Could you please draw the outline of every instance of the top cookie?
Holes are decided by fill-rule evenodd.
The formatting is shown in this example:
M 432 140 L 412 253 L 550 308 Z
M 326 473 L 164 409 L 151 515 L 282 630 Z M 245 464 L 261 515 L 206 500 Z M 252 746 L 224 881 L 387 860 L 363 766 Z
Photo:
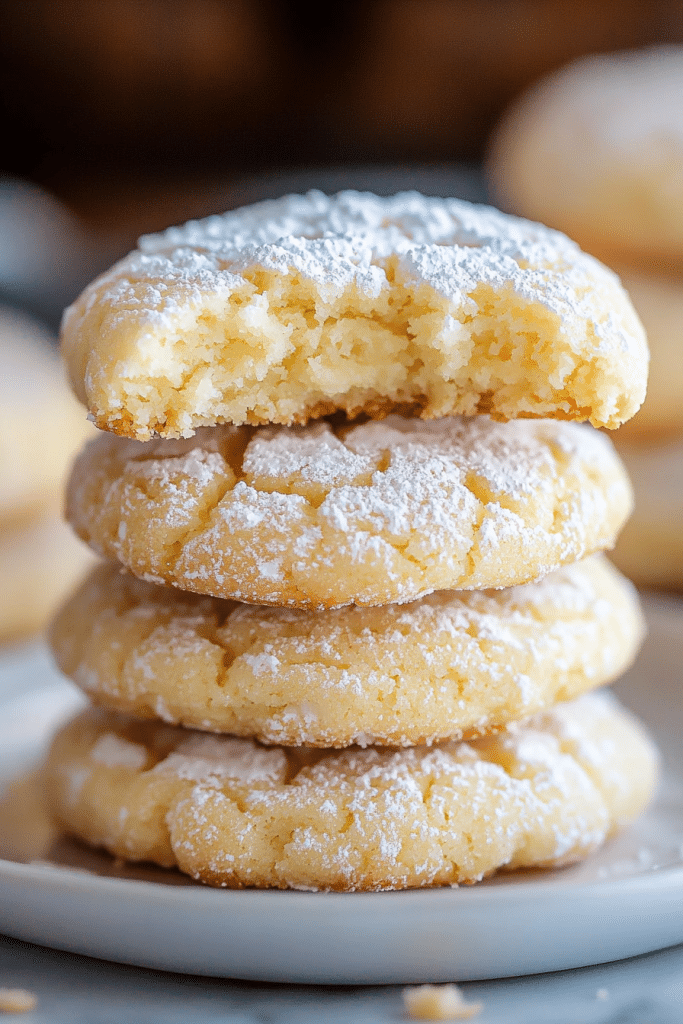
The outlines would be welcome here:
M 99 427 L 134 438 L 191 436 L 200 425 L 299 423 L 337 411 L 380 417 L 395 409 L 427 418 L 484 412 L 502 420 L 525 416 L 589 420 L 595 425 L 615 427 L 635 414 L 646 392 L 647 350 L 643 329 L 617 277 L 558 233 L 481 206 L 406 192 L 387 199 L 348 191 L 331 198 L 312 192 L 259 204 L 141 239 L 139 248 L 90 285 L 64 316 L 62 340 L 72 385 Z
M 603 255 L 683 257 L 683 47 L 667 46 L 580 59 L 535 86 L 514 105 L 500 127 L 493 144 L 490 168 L 494 191 L 505 206 L 527 216 L 539 218 L 574 236 L 586 247 Z

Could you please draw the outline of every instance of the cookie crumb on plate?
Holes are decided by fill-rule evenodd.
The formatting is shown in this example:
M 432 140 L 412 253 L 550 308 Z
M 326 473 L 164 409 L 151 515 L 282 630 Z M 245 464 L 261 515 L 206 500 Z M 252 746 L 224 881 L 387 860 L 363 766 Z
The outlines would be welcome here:
M 481 1013 L 483 1003 L 465 1003 L 461 990 L 455 984 L 436 985 L 426 985 L 403 989 L 403 996 L 404 1003 L 409 1017 L 414 1019 L 435 1021 L 446 1020 L 460 1020 L 469 1019 Z
M 19 1013 L 28 1012 L 34 1009 L 37 1004 L 37 997 L 32 993 L 26 990 L 20 989 L 16 989 L 0 988 L 0 1012 L 9 1013 Z

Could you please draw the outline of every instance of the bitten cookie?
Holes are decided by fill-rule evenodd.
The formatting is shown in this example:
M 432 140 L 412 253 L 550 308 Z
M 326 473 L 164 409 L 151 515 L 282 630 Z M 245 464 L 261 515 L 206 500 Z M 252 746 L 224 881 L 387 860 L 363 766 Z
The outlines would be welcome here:
M 510 210 L 542 220 L 568 233 L 589 250 L 608 258 L 683 257 L 683 46 L 660 47 L 582 58 L 537 84 L 510 109 L 494 138 L 489 166 L 494 197 Z
M 556 232 L 483 207 L 406 192 L 385 200 L 368 193 L 343 192 L 332 198 L 313 192 L 257 205 L 141 239 L 140 248 L 94 282 L 65 314 L 61 340 L 73 387 L 99 427 L 134 438 L 190 436 L 201 425 L 299 423 L 340 410 L 379 418 L 391 411 L 418 413 L 425 418 L 486 412 L 499 419 L 531 416 L 591 421 L 596 426 L 616 427 L 634 414 L 646 393 L 647 351 L 643 329 L 615 275 Z
M 615 679 L 630 665 L 644 633 L 635 589 L 600 555 L 556 572 L 540 582 L 498 591 L 439 592 L 412 604 L 315 612 L 245 605 L 194 595 L 142 582 L 109 564 L 96 570 L 57 616 L 50 638 L 58 666 L 99 704 L 138 716 L 206 730 L 256 738 L 265 743 L 330 747 L 379 745 L 406 746 L 486 733 Z
M 52 347 L 52 338 L 48 331 L 30 317 L 0 305 L 0 483 L 0 529 L 10 525 L 16 527 L 21 521 L 44 514 L 47 507 L 58 508 L 61 498 L 61 489 L 71 460 L 84 439 L 95 432 L 86 419 L 84 412 L 74 400 L 63 378 L 63 370 Z
M 344 890 L 380 890 L 474 882 L 500 868 L 571 864 L 595 850 L 610 833 L 636 816 L 652 796 L 657 774 L 657 754 L 639 724 L 606 694 L 585 696 L 495 736 L 473 742 L 393 751 L 379 748 L 334 752 L 295 748 L 264 748 L 247 739 L 209 736 L 153 723 L 140 723 L 111 712 L 85 711 L 57 734 L 48 759 L 45 780 L 56 817 L 69 832 L 120 857 L 173 866 L 211 885 Z
M 619 448 L 633 482 L 636 499 L 634 513 L 620 537 L 612 557 L 619 568 L 639 585 L 644 587 L 683 589 L 683 435 L 669 440 L 644 444 L 620 443 Z
M 411 601 L 434 590 L 500 587 L 527 582 L 612 544 L 631 507 L 630 484 L 608 438 L 589 427 L 546 420 L 517 420 L 501 424 L 482 416 L 428 421 L 396 417 L 336 429 L 326 422 L 302 428 L 211 427 L 186 440 L 128 441 L 106 433 L 87 446 L 75 466 L 68 489 L 66 515 L 78 534 L 99 553 L 151 581 L 250 603 L 319 608 L 349 604 L 372 605 Z

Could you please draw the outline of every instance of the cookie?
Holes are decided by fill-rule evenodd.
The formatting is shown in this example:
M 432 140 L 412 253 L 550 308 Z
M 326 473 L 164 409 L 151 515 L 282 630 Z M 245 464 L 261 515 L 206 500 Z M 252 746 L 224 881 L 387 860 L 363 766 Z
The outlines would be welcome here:
M 644 632 L 635 590 L 599 555 L 554 573 L 541 582 L 504 590 L 438 592 L 411 604 L 314 612 L 247 605 L 194 595 L 140 581 L 110 564 L 96 569 L 58 615 L 51 631 L 52 648 L 60 669 L 99 704 L 143 718 L 155 718 L 193 728 L 256 738 L 263 743 L 328 747 L 371 744 L 405 746 L 483 734 L 617 678 L 632 662 Z
M 617 268 L 647 331 L 651 357 L 646 400 L 636 416 L 619 430 L 619 438 L 650 438 L 683 430 L 683 281 L 647 274 L 632 269 L 624 270 Z
M 139 248 L 88 287 L 63 318 L 62 345 L 72 384 L 99 427 L 133 438 L 190 436 L 202 424 L 297 424 L 341 410 L 353 417 L 362 413 L 378 418 L 392 411 L 417 413 L 426 418 L 486 412 L 499 419 L 529 416 L 591 421 L 596 426 L 616 427 L 634 414 L 645 394 L 647 351 L 643 329 L 616 277 L 563 236 L 488 208 L 406 192 L 385 200 L 369 193 L 343 192 L 332 198 L 312 192 L 256 205 L 142 239 Z
M 638 444 L 620 442 L 619 449 L 632 479 L 636 498 L 634 513 L 620 537 L 612 556 L 618 567 L 641 587 L 683 589 L 683 450 L 683 434 L 670 439 Z
M 639 725 L 606 694 L 587 695 L 487 739 L 394 751 L 384 748 L 351 749 L 341 752 L 260 746 L 252 740 L 211 736 L 148 722 L 142 723 L 111 712 L 87 710 L 57 733 L 45 768 L 49 801 L 59 821 L 71 834 L 127 860 L 146 860 L 181 870 L 214 886 L 296 888 L 314 890 L 381 890 L 475 882 L 498 869 L 563 865 L 579 860 L 597 848 L 611 832 L 636 816 L 650 799 L 656 781 L 656 752 Z
M 585 248 L 606 258 L 620 256 L 627 259 L 683 257 L 683 125 L 680 114 L 683 103 L 683 46 L 661 46 L 647 49 L 584 57 L 538 83 L 511 108 L 494 137 L 489 165 L 493 195 L 508 209 L 546 222 L 576 238 Z
M 95 432 L 67 387 L 50 333 L 35 320 L 10 308 L 0 306 L 0 489 L 0 529 L 45 512 L 46 506 L 58 508 L 61 498 L 61 490 L 71 460 L 84 439 Z
M 250 603 L 315 608 L 409 602 L 434 590 L 502 587 L 527 582 L 612 544 L 631 507 L 630 484 L 608 438 L 586 426 L 547 420 L 518 420 L 500 424 L 484 416 L 427 421 L 394 417 L 350 427 L 320 423 L 301 428 L 210 427 L 185 440 L 130 441 L 105 433 L 88 445 L 76 463 L 67 493 L 67 517 L 79 535 L 99 553 L 149 581 Z
M 19 640 L 41 631 L 46 627 L 56 609 L 94 561 L 92 553 L 78 541 L 56 513 L 49 513 L 34 520 L 25 520 L 0 531 L 0 643 Z

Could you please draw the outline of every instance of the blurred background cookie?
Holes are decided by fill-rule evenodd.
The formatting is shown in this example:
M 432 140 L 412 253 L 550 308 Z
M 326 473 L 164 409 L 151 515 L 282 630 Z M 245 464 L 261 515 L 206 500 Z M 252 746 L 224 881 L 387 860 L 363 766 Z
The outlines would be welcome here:
M 385 195 L 414 186 L 427 194 L 482 200 L 486 190 L 480 165 L 489 135 L 507 107 L 539 80 L 580 59 L 587 68 L 619 63 L 618 51 L 676 54 L 683 41 L 683 8 L 677 0 L 601 0 L 422 0 L 356 0 L 312 13 L 300 0 L 115 0 L 105 5 L 73 0 L 65 2 L 0 3 L 0 96 L 4 112 L 0 178 L 0 299 L 38 315 L 56 330 L 60 311 L 97 274 L 133 247 L 139 234 L 259 200 L 317 187 L 331 193 L 343 188 L 368 188 Z M 652 315 L 636 285 L 632 287 L 653 340 L 651 400 L 629 429 L 630 436 L 676 431 L 677 371 L 667 303 L 661 299 Z M 676 130 L 656 144 L 671 157 L 658 181 L 673 181 L 679 138 Z M 680 253 L 648 258 L 651 276 L 680 273 Z M 635 273 L 634 235 L 614 241 L 614 260 Z M 665 127 L 674 89 L 644 119 Z M 643 122 L 628 111 L 626 121 L 630 132 Z M 678 220 L 666 214 L 663 225 L 670 233 Z M 628 58 L 644 69 L 651 56 Z M 655 95 L 641 80 L 639 96 Z M 646 291 L 662 295 L 662 280 Z M 566 226 L 571 236 L 579 232 L 577 221 Z
M 624 573 L 640 586 L 683 589 L 683 435 L 679 434 L 671 438 L 647 443 L 630 443 L 618 442 L 618 447 L 632 481 L 636 498 L 634 513 L 625 526 L 611 556 Z
M 492 137 L 488 168 L 493 198 L 514 213 L 543 220 L 567 232 L 618 272 L 647 331 L 651 354 L 648 392 L 641 410 L 616 436 L 633 481 L 636 509 L 614 553 L 618 565 L 642 586 L 683 588 L 683 551 L 679 526 L 683 503 L 683 46 L 670 45 L 582 58 L 536 84 L 509 109 Z
M 95 432 L 67 387 L 51 333 L 27 315 L 7 307 L 0 307 L 0 524 L 0 642 L 25 636 L 44 628 L 54 609 L 93 558 L 61 521 L 60 514 L 64 481 L 69 465 L 85 438 Z
M 670 435 L 683 431 L 683 275 L 679 278 L 651 274 L 632 268 L 617 268 L 623 284 L 639 314 L 647 335 L 650 351 L 650 361 L 646 399 L 635 417 L 621 427 L 617 436 L 633 440 L 643 438 L 651 442 L 658 436 Z
M 57 512 L 52 511 L 0 530 L 0 644 L 18 641 L 40 632 L 45 628 L 57 607 L 95 560 L 86 547 L 78 541 Z
M 494 136 L 490 166 L 493 194 L 507 208 L 556 227 L 578 240 L 587 250 L 604 256 L 635 260 L 683 256 L 683 47 L 668 46 L 583 58 L 538 83 L 510 108 Z
M 0 376 L 0 530 L 7 521 L 42 515 L 46 510 L 60 508 L 64 479 L 71 461 L 84 439 L 95 433 L 82 409 L 70 393 L 51 333 L 38 322 L 17 310 L 0 306 L 0 358 L 2 369 Z

